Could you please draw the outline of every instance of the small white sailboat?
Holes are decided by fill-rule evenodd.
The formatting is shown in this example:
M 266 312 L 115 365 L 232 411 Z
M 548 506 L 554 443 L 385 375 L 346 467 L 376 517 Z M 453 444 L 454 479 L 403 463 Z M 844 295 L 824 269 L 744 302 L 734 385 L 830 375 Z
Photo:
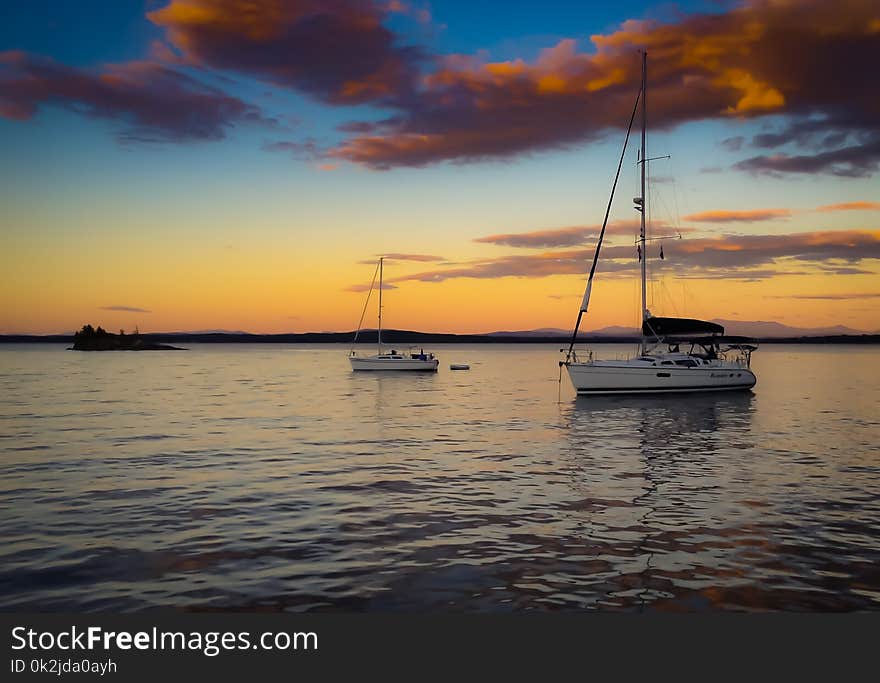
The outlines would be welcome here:
M 389 352 L 383 352 L 382 343 L 382 289 L 384 256 L 377 263 L 377 269 L 379 277 L 378 323 L 377 334 L 377 354 L 368 356 L 357 356 L 353 348 L 349 356 L 352 370 L 375 371 L 437 371 L 439 364 L 439 359 L 435 357 L 433 353 L 426 353 L 421 348 L 417 353 L 413 350 L 404 353 L 393 349 Z M 354 342 L 356 343 L 365 312 L 375 283 L 376 277 L 375 272 L 358 328 L 355 334 Z
M 566 357 L 559 365 L 566 367 L 572 383 L 578 394 L 597 395 L 697 392 L 743 390 L 752 388 L 756 383 L 756 376 L 750 368 L 751 353 L 758 347 L 754 340 L 738 337 L 724 337 L 724 327 L 712 322 L 680 318 L 654 317 L 647 308 L 646 293 L 646 227 L 645 223 L 646 191 L 646 146 L 647 116 L 646 111 L 647 53 L 643 51 L 641 87 L 631 117 L 612 190 L 581 305 Z M 578 359 L 574 346 L 582 318 L 588 309 L 593 280 L 614 194 L 631 130 L 640 103 L 641 105 L 641 150 L 639 158 L 641 194 L 634 199 L 635 209 L 640 212 L 640 234 L 638 245 L 641 267 L 641 286 L 642 336 L 638 356 L 625 360 L 597 360 L 590 354 L 586 360 Z

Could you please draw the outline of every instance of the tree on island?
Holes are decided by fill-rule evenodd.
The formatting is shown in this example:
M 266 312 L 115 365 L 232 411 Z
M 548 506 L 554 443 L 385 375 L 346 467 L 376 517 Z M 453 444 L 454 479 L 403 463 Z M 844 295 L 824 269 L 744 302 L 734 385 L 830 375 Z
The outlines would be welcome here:
M 91 324 L 87 324 L 82 327 L 82 329 L 74 334 L 75 339 L 78 338 L 88 338 L 106 336 L 111 336 L 100 325 L 96 330 Z
M 91 324 L 85 324 L 79 331 L 74 333 L 73 350 L 92 351 L 127 350 L 180 350 L 176 347 L 144 339 L 140 335 L 138 327 L 133 334 L 126 335 L 124 330 L 120 329 L 118 335 L 107 331 L 99 325 L 96 330 Z

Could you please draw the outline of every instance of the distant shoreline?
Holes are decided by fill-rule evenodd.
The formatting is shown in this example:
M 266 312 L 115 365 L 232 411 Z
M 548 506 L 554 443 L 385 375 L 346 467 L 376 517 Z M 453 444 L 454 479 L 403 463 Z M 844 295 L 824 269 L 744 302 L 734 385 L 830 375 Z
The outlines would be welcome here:
M 146 341 L 157 343 L 221 343 L 352 344 L 354 332 L 333 333 L 240 334 L 236 333 L 163 333 L 139 334 Z M 474 344 L 516 344 L 531 343 L 566 344 L 570 342 L 570 336 L 521 336 L 436 333 L 396 330 L 384 330 L 383 343 L 387 345 L 411 345 L 461 343 Z M 758 338 L 761 343 L 770 344 L 880 344 L 880 334 L 838 335 Z M 74 338 L 73 334 L 65 335 L 0 335 L 0 343 L 71 343 Z M 639 341 L 639 337 L 604 335 L 578 335 L 577 343 L 633 344 Z M 360 333 L 358 344 L 376 344 L 375 330 Z

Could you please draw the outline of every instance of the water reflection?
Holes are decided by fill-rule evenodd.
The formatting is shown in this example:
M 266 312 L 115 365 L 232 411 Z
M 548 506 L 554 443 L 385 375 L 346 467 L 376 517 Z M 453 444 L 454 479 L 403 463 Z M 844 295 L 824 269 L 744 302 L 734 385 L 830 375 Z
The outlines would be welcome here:
M 568 415 L 571 427 L 583 422 L 612 421 L 625 421 L 663 432 L 671 425 L 681 432 L 712 431 L 725 424 L 731 423 L 740 426 L 747 426 L 752 412 L 755 396 L 751 391 L 696 394 L 684 394 L 676 396 L 617 396 L 605 397 L 577 396 Z
M 730 529 L 737 516 L 723 514 L 726 503 L 717 494 L 730 475 L 730 450 L 752 448 L 751 424 L 755 396 L 750 392 L 724 394 L 698 394 L 669 397 L 578 397 L 566 414 L 569 458 L 575 473 L 572 485 L 581 501 L 580 506 L 593 512 L 586 532 L 598 546 L 598 559 L 607 559 L 625 570 L 610 579 L 601 603 L 622 609 L 657 607 L 682 592 L 683 584 L 700 584 L 699 576 L 710 577 L 713 584 L 731 577 L 719 557 L 731 536 L 743 534 L 744 528 Z
M 101 358 L 58 352 L 0 355 L 0 422 L 8 439 L 0 439 L 0 506 L 0 606 L 8 610 L 137 610 L 158 607 L 201 610 L 521 611 L 526 610 L 877 609 L 880 605 L 880 479 L 876 451 L 879 352 L 854 365 L 824 350 L 825 363 L 800 350 L 776 354 L 755 393 L 649 398 L 575 398 L 557 381 L 553 348 L 504 345 L 490 348 L 455 347 L 455 359 L 474 361 L 470 373 L 388 374 L 353 373 L 338 348 L 195 348 L 183 356 L 115 355 Z

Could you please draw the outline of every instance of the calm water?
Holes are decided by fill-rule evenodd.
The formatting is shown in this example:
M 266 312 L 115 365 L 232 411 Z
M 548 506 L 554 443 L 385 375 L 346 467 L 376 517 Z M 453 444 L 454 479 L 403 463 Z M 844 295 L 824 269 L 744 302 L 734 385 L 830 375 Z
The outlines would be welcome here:
M 442 370 L 436 375 L 353 374 L 343 346 L 194 345 L 186 352 L 79 354 L 48 345 L 0 347 L 0 610 L 131 611 L 159 607 L 195 610 L 517 611 L 586 610 L 880 610 L 880 347 L 763 346 L 753 357 L 759 380 L 754 393 L 678 398 L 576 398 L 565 375 L 559 385 L 556 346 L 437 346 Z M 471 362 L 468 372 L 450 372 L 449 362 Z M 626 352 L 624 347 L 596 348 L 609 357 Z

